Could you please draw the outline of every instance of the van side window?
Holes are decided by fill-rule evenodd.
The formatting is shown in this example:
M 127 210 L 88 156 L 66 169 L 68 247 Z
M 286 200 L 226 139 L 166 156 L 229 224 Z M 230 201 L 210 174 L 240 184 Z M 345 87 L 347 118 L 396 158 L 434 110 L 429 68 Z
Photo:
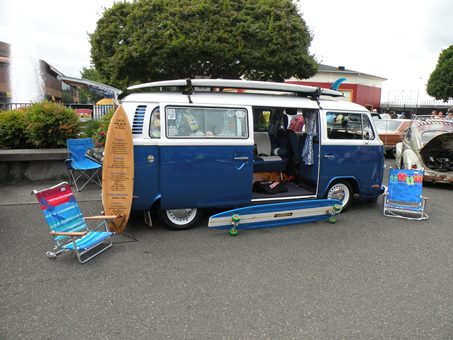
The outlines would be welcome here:
M 363 135 L 364 139 L 373 140 L 375 139 L 375 135 L 370 121 L 367 115 L 363 114 L 362 115 L 362 121 Z
M 240 108 L 217 108 L 195 107 L 169 107 L 166 108 L 166 133 L 168 138 L 248 138 L 247 115 L 247 110 Z
M 271 119 L 271 114 L 272 116 L 271 110 L 265 109 L 254 109 L 254 131 L 257 132 L 265 132 L 269 131 Z
M 359 113 L 331 112 L 328 112 L 326 117 L 327 125 L 327 135 L 329 139 L 374 139 L 375 137 L 370 121 L 366 115 Z
M 160 111 L 159 107 L 156 107 L 153 111 L 151 115 L 150 126 L 150 134 L 151 138 L 160 138 Z

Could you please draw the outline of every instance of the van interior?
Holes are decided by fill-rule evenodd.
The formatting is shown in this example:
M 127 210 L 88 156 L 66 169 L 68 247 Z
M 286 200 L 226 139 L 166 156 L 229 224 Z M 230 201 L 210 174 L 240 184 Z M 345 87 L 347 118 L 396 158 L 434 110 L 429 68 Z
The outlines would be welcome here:
M 301 197 L 314 196 L 317 192 L 319 144 L 319 122 L 319 111 L 293 108 L 269 107 L 253 107 L 254 128 L 254 142 L 253 185 L 252 200 L 271 199 L 282 199 L 288 197 Z M 309 149 L 312 145 L 311 162 L 304 159 L 304 146 Z M 310 127 L 316 132 L 309 142 L 307 131 L 307 124 L 310 120 Z

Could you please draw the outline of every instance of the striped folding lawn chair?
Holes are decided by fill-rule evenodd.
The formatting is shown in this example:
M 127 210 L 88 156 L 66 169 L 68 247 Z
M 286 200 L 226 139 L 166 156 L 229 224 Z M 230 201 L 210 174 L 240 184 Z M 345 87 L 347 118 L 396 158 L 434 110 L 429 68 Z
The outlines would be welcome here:
M 58 254 L 65 253 L 75 253 L 80 263 L 84 263 L 111 247 L 112 243 L 111 237 L 114 233 L 109 231 L 106 220 L 115 218 L 115 216 L 93 216 L 84 218 L 79 208 L 78 204 L 68 183 L 63 182 L 50 188 L 39 191 L 35 190 L 33 192 L 36 196 L 47 223 L 51 231 L 50 234 L 53 238 L 55 242 L 55 246 L 53 250 L 46 253 L 48 259 L 55 259 Z M 85 220 L 103 220 L 94 229 L 90 229 Z

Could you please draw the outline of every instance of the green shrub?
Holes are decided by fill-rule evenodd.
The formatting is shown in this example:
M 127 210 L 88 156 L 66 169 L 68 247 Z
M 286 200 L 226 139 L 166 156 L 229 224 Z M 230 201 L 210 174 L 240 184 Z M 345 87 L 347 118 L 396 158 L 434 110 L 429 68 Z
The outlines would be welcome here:
M 92 138 L 96 146 L 100 147 L 104 146 L 108 127 L 115 110 L 111 110 L 99 121 L 91 120 L 81 123 L 78 117 L 72 109 L 67 108 L 63 105 L 50 102 L 41 102 L 17 110 L 0 112 L 0 148 L 15 148 L 19 149 L 24 148 L 51 148 L 66 147 L 66 140 L 70 138 Z
M 102 147 L 105 145 L 106 137 L 111 119 L 115 111 L 115 109 L 111 109 L 108 113 L 103 116 L 100 122 L 100 125 L 98 129 L 93 137 L 94 141 L 96 147 Z
M 27 148 L 28 144 L 28 137 L 26 129 L 26 115 L 24 110 L 18 110 L 14 111 L 4 111 L 0 112 L 0 148 L 5 149 L 23 148 Z
M 29 107 L 27 109 L 26 121 L 28 134 L 30 144 L 37 148 L 51 148 L 66 147 L 66 140 L 70 138 L 77 138 L 80 131 L 81 124 L 77 116 L 72 109 L 68 108 L 60 104 L 49 102 L 42 102 L 40 103 L 36 103 Z
M 80 138 L 95 138 L 97 132 L 100 127 L 101 123 L 100 121 L 90 119 L 90 120 L 87 121 L 82 123 L 81 131 L 80 134 Z

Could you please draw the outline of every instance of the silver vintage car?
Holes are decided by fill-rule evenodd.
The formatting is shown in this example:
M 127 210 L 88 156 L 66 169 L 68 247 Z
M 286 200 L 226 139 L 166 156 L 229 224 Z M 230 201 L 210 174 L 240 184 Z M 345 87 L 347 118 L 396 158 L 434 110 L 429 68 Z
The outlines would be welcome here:
M 424 181 L 449 183 L 453 184 L 453 120 L 443 119 L 434 119 L 428 118 L 423 120 L 415 120 L 407 132 L 401 143 L 397 143 L 395 156 L 397 166 L 403 169 L 425 169 Z

